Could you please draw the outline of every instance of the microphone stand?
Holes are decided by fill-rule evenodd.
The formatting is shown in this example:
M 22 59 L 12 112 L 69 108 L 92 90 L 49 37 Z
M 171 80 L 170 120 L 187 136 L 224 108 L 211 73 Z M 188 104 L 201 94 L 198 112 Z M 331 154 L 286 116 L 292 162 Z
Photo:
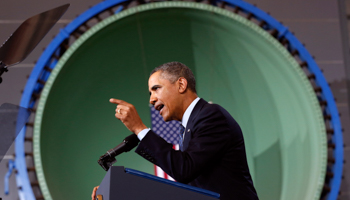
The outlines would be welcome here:
M 105 171 L 108 171 L 111 166 L 117 161 L 115 157 L 120 154 L 124 152 L 127 152 L 131 150 L 138 145 L 139 141 L 139 140 L 136 134 L 131 134 L 124 139 L 122 143 L 121 143 L 117 146 L 111 149 L 106 153 L 99 158 L 98 163 Z

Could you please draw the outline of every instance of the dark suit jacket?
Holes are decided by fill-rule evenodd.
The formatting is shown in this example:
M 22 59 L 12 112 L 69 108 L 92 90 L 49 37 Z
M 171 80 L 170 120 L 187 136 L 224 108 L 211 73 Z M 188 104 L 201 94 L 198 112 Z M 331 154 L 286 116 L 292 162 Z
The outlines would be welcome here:
M 168 143 L 150 130 L 140 143 L 136 151 L 140 155 L 161 168 L 178 182 L 191 184 L 190 185 L 220 193 L 220 200 L 254 200 L 258 199 L 249 171 L 247 163 L 243 136 L 240 127 L 228 112 L 220 106 L 215 104 L 209 104 L 201 98 L 194 108 L 191 114 L 185 131 L 184 146 L 184 151 L 177 151 L 172 149 L 172 144 Z

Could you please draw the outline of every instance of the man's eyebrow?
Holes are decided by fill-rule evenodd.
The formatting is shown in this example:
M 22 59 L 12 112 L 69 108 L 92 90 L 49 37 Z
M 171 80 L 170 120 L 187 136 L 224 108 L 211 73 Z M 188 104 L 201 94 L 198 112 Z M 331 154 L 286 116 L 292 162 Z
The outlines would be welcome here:
M 151 90 L 154 90 L 162 86 L 158 85 L 155 85 L 153 86 L 152 86 Z
M 162 86 L 158 85 L 155 85 L 153 86 L 152 86 L 150 91 L 155 90 L 160 87 Z M 151 95 L 151 91 L 149 94 Z

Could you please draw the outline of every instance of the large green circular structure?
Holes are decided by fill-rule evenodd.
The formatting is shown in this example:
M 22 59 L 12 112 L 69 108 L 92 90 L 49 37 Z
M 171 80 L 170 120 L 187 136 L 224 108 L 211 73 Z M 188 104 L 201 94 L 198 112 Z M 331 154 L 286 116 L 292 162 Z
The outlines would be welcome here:
M 41 189 L 45 199 L 88 199 L 92 188 L 100 183 L 105 173 L 96 162 L 99 156 L 122 141 L 130 132 L 114 116 L 115 105 L 108 103 L 109 98 L 119 98 L 134 104 L 146 125 L 150 126 L 149 92 L 147 86 L 148 74 L 155 67 L 168 61 L 181 61 L 192 69 L 196 77 L 198 95 L 207 100 L 222 105 L 240 124 L 244 134 L 249 165 L 259 197 L 263 200 L 286 199 L 319 199 L 324 182 L 327 157 L 326 134 L 322 113 L 313 89 L 305 74 L 290 53 L 268 33 L 252 22 L 229 11 L 208 5 L 184 2 L 162 2 L 143 5 L 125 10 L 102 21 L 83 34 L 66 52 L 52 72 L 41 95 L 36 114 L 34 130 L 34 153 L 36 170 Z M 117 157 L 117 164 L 153 174 L 153 166 L 134 153 L 130 152 Z

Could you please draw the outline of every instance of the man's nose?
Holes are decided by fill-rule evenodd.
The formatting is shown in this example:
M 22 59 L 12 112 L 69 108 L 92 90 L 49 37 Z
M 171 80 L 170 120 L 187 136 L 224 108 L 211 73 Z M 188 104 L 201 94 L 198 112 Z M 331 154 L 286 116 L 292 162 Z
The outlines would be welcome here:
M 156 103 L 157 99 L 153 93 L 151 93 L 150 98 L 150 104 L 154 105 Z

